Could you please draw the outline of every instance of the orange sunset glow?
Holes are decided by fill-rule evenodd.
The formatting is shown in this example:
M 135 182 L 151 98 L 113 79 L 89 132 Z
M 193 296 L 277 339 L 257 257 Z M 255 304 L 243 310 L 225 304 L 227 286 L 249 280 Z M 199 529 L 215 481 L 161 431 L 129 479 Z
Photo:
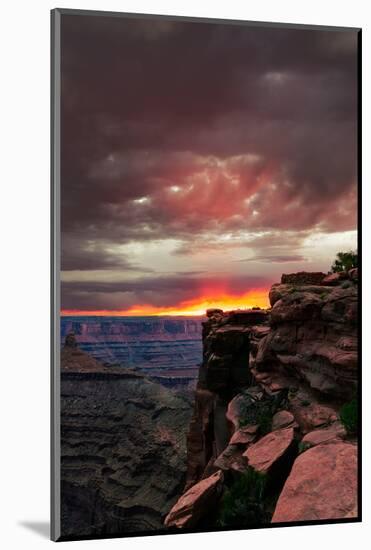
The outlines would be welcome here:
M 170 307 L 159 307 L 146 304 L 138 304 L 124 310 L 104 310 L 88 311 L 67 309 L 60 311 L 63 316 L 73 315 L 88 316 L 159 316 L 163 315 L 178 316 L 197 316 L 204 315 L 208 308 L 219 308 L 224 310 L 243 309 L 248 309 L 254 307 L 269 308 L 268 289 L 252 289 L 240 295 L 226 294 L 213 294 L 202 296 L 192 300 L 184 301 Z

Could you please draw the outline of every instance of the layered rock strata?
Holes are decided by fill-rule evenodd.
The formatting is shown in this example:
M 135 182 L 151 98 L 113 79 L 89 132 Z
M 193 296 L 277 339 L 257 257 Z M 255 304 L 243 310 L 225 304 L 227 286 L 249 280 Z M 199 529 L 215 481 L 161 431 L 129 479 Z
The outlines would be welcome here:
M 163 520 L 181 493 L 185 481 L 186 465 L 186 446 L 185 431 L 190 419 L 191 405 L 188 399 L 150 381 L 140 373 L 123 368 L 105 367 L 77 347 L 74 336 L 69 334 L 61 354 L 61 474 L 62 518 L 62 537 L 79 537 L 95 535 L 114 535 L 163 529 Z

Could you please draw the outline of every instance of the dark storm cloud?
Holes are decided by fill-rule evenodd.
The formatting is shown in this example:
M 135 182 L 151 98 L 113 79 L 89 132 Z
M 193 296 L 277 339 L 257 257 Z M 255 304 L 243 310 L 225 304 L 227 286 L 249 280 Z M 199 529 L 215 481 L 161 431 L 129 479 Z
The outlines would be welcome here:
M 64 15 L 62 19 L 62 232 L 67 244 L 63 253 L 63 265 L 68 269 L 133 268 L 129 258 L 119 257 L 105 245 L 177 237 L 182 243 L 177 252 L 186 253 L 225 232 L 258 231 L 279 232 L 283 240 L 288 231 L 309 232 L 315 227 L 328 232 L 354 229 L 356 222 L 356 32 L 260 28 L 221 24 L 209 24 Z
M 82 240 L 81 238 L 66 234 L 62 238 L 61 271 L 86 271 L 95 270 L 118 269 L 122 271 L 131 271 L 150 272 L 154 270 L 147 267 L 139 267 L 133 264 L 125 255 L 112 250 L 109 242 L 101 241 Z
M 267 279 L 263 277 L 255 277 L 237 276 L 231 277 L 213 276 L 196 276 L 192 274 L 182 274 L 163 277 L 144 277 L 129 281 L 119 282 L 62 282 L 62 309 L 95 310 L 109 308 L 125 309 L 136 304 L 150 304 L 156 306 L 173 306 L 185 300 L 191 300 L 198 297 L 203 297 L 203 290 L 207 288 L 230 293 L 237 295 L 246 292 L 246 288 L 264 288 L 267 284 Z

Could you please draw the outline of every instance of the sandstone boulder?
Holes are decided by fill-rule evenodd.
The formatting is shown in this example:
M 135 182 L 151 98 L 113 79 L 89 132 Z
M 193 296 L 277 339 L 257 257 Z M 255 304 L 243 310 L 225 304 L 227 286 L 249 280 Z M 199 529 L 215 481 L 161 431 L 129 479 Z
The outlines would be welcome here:
M 332 273 L 328 275 L 322 280 L 320 284 L 324 286 L 336 286 L 340 284 L 343 280 L 347 278 L 347 274 L 344 272 L 338 272 L 336 273 Z
M 337 414 L 334 408 L 316 403 L 303 404 L 300 400 L 291 402 L 291 407 L 293 415 L 301 430 L 305 434 L 317 428 L 331 424 L 337 420 Z
M 284 410 L 278 412 L 273 416 L 272 423 L 272 430 L 275 431 L 275 430 L 290 427 L 294 427 L 294 425 L 296 425 L 294 417 L 292 413 L 288 411 Z
M 241 472 L 246 471 L 247 467 L 247 462 L 243 454 L 241 449 L 239 445 L 230 444 L 217 458 L 214 463 L 214 467 L 221 470 L 225 471 L 230 470 Z
M 267 474 L 277 462 L 288 453 L 294 442 L 294 432 L 292 428 L 284 428 L 270 433 L 265 436 L 256 443 L 250 446 L 242 455 L 248 459 L 248 465 L 258 472 Z
M 223 481 L 223 474 L 220 470 L 207 478 L 202 480 L 193 486 L 184 494 L 180 498 L 168 514 L 164 522 L 166 527 L 188 528 L 195 527 L 202 517 L 206 515 L 210 512 L 210 507 L 214 506 L 220 493 Z
M 357 450 L 355 445 L 344 442 L 334 442 L 316 446 L 301 454 L 296 460 L 279 498 L 273 515 L 272 522 L 285 522 L 338 519 L 348 517 L 357 517 Z
M 235 445 L 248 445 L 254 442 L 256 438 L 259 427 L 258 425 L 247 425 L 237 430 L 232 436 L 230 440 L 230 444 Z
M 324 443 L 335 440 L 343 439 L 346 435 L 346 431 L 340 422 L 334 422 L 333 424 L 325 428 L 312 431 L 305 435 L 302 440 L 302 444 L 306 447 L 312 447 Z

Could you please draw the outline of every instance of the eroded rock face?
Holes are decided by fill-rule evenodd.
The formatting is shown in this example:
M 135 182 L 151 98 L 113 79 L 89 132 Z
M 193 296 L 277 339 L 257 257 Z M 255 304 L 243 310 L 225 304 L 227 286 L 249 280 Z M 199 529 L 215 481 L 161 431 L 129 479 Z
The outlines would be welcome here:
M 271 331 L 260 340 L 252 365 L 259 371 L 266 372 L 272 371 L 276 373 L 281 370 L 294 376 L 302 378 L 313 388 L 325 394 L 344 397 L 351 396 L 357 385 L 357 306 L 358 300 L 357 285 L 348 281 L 346 289 L 341 286 L 309 286 L 273 285 L 271 292 L 271 301 L 273 305 L 270 315 Z
M 189 425 L 189 431 L 187 435 L 187 480 L 186 489 L 195 483 L 200 480 L 207 465 L 211 460 L 216 458 L 214 439 L 214 430 L 213 417 L 214 405 L 216 398 L 215 394 L 206 389 L 198 388 L 195 394 L 195 399 L 193 415 Z
M 192 487 L 184 494 L 180 498 L 165 519 L 165 526 L 169 527 L 186 528 L 195 527 L 202 517 L 210 513 L 210 508 L 214 507 L 220 494 L 223 478 L 223 473 L 219 470 L 209 477 L 200 481 Z
M 217 457 L 227 446 L 232 435 L 237 427 L 233 427 L 233 423 L 228 416 L 227 409 L 230 402 L 243 388 L 251 385 L 252 375 L 249 369 L 250 339 L 251 331 L 267 322 L 267 313 L 263 310 L 232 311 L 225 313 L 218 309 L 209 309 L 207 313 L 208 320 L 203 323 L 203 363 L 200 368 L 198 381 L 195 397 L 194 412 L 191 421 L 187 441 L 187 477 L 186 490 L 202 478 L 208 465 L 210 469 L 213 462 Z
M 344 442 L 334 442 L 316 446 L 304 452 L 296 459 L 291 472 L 285 484 L 276 506 L 272 522 L 283 522 L 336 519 L 357 516 L 357 450 L 355 445 Z

